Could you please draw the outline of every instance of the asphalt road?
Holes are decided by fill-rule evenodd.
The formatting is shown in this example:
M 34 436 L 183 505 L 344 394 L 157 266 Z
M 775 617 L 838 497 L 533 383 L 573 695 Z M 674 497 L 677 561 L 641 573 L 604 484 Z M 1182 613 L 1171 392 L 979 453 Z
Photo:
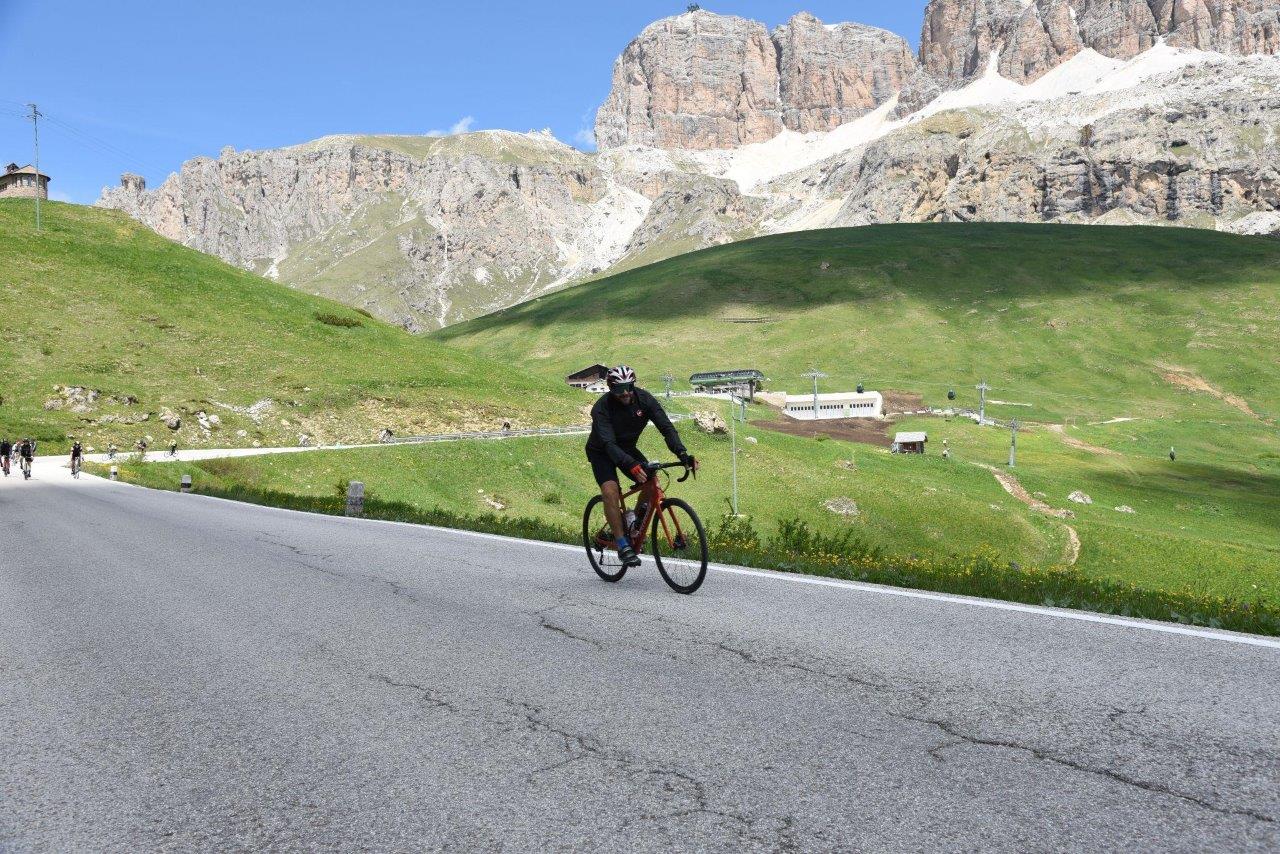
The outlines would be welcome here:
M 772 575 L 713 571 L 698 595 L 670 593 L 649 563 L 616 586 L 600 582 L 574 550 L 424 528 L 313 516 L 80 479 L 41 463 L 32 482 L 0 481 L 0 850 L 725 850 L 1275 850 L 1280 847 L 1280 645 L 979 606 L 945 597 L 922 598 Z

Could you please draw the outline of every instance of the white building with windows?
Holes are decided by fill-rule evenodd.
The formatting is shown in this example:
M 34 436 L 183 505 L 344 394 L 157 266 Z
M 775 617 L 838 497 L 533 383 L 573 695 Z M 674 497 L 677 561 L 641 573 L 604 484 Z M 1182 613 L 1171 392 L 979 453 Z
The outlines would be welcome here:
M 782 413 L 796 420 L 814 420 L 856 418 L 883 418 L 883 396 L 878 392 L 868 391 L 862 393 L 854 392 L 817 394 L 817 409 L 816 414 L 814 408 L 815 399 L 813 394 L 799 395 L 786 395 Z

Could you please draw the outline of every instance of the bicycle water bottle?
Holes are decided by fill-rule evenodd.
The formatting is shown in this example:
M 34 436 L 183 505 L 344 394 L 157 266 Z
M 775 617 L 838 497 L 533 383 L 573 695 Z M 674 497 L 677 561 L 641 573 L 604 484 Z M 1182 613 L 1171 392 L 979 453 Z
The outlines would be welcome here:
M 628 510 L 625 515 L 625 528 L 629 531 L 635 528 L 636 521 L 636 512 Z

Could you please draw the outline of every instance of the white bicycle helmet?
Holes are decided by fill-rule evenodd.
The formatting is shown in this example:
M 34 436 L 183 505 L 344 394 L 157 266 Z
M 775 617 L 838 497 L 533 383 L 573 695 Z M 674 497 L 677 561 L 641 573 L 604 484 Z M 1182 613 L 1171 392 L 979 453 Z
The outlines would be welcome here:
M 636 375 L 632 368 L 626 365 L 620 365 L 609 370 L 606 379 L 607 385 L 612 388 L 620 384 L 634 384 L 636 381 Z

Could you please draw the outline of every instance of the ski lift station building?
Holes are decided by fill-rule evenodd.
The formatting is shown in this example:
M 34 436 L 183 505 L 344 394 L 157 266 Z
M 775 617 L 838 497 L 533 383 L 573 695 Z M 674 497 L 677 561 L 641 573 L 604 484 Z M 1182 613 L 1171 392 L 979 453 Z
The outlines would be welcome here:
M 736 369 L 734 370 L 711 371 L 696 373 L 690 376 L 689 382 L 698 391 L 710 393 L 745 393 L 748 399 L 754 401 L 755 393 L 762 389 L 766 378 L 763 373 L 755 369 Z
M 786 395 L 783 411 L 785 415 L 797 420 L 815 420 L 857 418 L 883 418 L 883 396 L 878 392 L 869 391 L 860 393 L 853 392 L 817 394 L 817 409 L 816 414 L 814 407 L 815 399 L 813 394 L 797 395 Z

